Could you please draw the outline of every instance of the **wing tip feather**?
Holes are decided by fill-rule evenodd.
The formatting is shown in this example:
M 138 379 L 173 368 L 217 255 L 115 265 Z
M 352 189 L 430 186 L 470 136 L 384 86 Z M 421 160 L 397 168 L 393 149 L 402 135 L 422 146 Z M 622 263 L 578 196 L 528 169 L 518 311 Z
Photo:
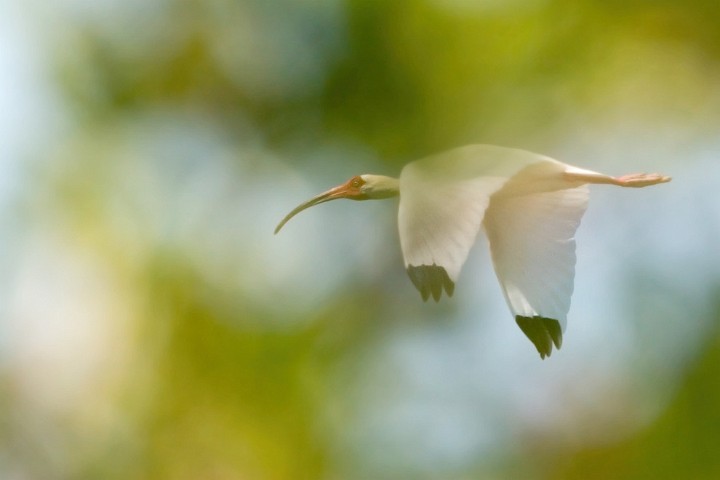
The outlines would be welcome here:
M 444 267 L 436 265 L 434 262 L 432 265 L 407 265 L 407 271 L 408 275 L 414 285 L 420 293 L 423 301 L 427 301 L 431 295 L 436 302 L 440 301 L 443 289 L 450 298 L 454 292 L 454 283 L 449 277 Z
M 551 355 L 553 344 L 559 350 L 562 344 L 562 329 L 558 320 L 539 316 L 529 317 L 518 315 L 515 318 L 518 325 L 523 332 L 532 342 L 538 351 L 542 359 Z

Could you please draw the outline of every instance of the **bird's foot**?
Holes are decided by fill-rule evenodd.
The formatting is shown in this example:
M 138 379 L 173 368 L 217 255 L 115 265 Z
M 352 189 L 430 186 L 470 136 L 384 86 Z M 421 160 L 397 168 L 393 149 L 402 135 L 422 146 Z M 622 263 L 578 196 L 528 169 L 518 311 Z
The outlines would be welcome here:
M 644 173 L 634 173 L 615 178 L 618 186 L 638 188 L 654 185 L 671 181 L 671 177 L 662 175 L 657 173 L 648 174 Z

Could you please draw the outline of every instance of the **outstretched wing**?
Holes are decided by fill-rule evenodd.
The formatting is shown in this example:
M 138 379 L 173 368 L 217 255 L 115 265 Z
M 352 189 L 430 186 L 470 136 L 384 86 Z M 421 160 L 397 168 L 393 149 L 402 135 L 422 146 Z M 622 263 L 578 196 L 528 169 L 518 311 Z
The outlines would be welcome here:
M 525 167 L 537 163 L 544 164 L 563 165 L 553 160 L 527 151 L 484 145 L 474 145 L 457 149 L 408 164 L 403 170 L 400 177 L 400 201 L 398 222 L 401 245 L 407 271 L 412 281 L 426 301 L 430 295 L 438 302 L 444 289 L 448 295 L 452 295 L 455 282 L 479 231 L 492 195 L 501 189 L 510 178 Z
M 573 289 L 576 258 L 574 236 L 588 203 L 589 193 L 587 186 L 517 195 L 513 183 L 508 183 L 506 187 L 492 197 L 484 219 L 484 224 L 489 240 L 495 270 L 508 304 L 519 326 L 537 348 L 542 358 L 551 354 L 553 342 L 560 349 Z
M 425 301 L 431 294 L 436 301 L 440 299 L 443 288 L 450 297 L 453 292 L 455 282 L 479 231 L 491 194 L 502 186 L 503 180 L 498 178 L 484 178 L 444 185 L 432 183 L 415 183 L 411 194 L 404 191 L 401 177 L 401 196 L 399 212 L 399 226 L 401 245 L 408 274 Z

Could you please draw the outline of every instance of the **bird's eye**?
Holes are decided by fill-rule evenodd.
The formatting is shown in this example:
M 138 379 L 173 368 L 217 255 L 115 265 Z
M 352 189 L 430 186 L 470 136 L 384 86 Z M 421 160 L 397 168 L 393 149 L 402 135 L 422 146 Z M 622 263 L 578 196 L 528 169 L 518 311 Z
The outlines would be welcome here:
M 361 184 L 360 180 L 356 178 L 352 181 L 352 185 L 354 188 L 358 188 L 362 185 Z

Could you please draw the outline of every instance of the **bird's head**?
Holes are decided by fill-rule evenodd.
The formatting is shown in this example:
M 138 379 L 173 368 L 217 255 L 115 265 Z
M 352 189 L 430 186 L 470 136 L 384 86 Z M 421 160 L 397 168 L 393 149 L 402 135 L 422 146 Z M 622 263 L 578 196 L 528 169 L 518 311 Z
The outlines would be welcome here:
M 299 205 L 288 214 L 277 226 L 274 233 L 278 233 L 283 226 L 293 217 L 300 212 L 306 209 L 319 204 L 333 200 L 339 199 L 364 200 L 389 198 L 398 195 L 399 191 L 399 183 L 397 179 L 379 175 L 366 174 L 354 176 L 344 183 L 328 190 Z

